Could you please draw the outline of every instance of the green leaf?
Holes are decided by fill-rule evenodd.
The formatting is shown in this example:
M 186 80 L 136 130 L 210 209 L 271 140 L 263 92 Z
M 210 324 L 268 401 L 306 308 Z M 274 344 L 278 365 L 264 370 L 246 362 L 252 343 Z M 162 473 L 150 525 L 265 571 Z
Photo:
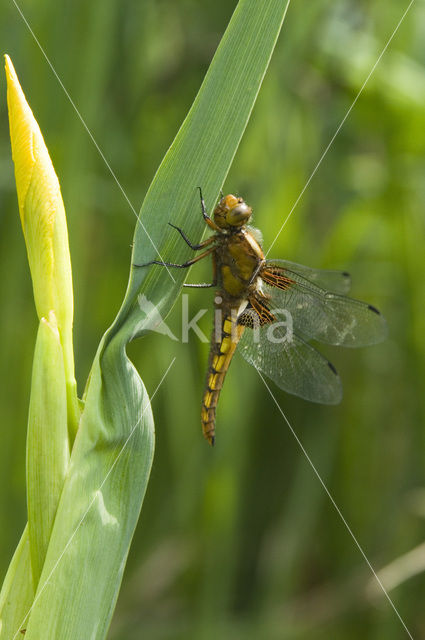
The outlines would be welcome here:
M 21 628 L 25 628 L 22 624 L 32 604 L 34 596 L 34 590 L 32 577 L 28 526 L 26 526 L 14 554 L 3 583 L 2 589 L 0 593 L 0 640 L 10 640 Z
M 70 457 L 67 421 L 67 393 L 63 351 L 58 330 L 52 313 L 51 323 L 42 317 L 39 327 L 34 357 L 27 437 L 27 491 L 28 517 L 32 570 L 34 585 L 38 584 L 45 558 L 51 532 Z
M 63 490 L 33 608 L 27 626 L 26 639 L 54 639 L 105 638 L 117 596 L 131 540 L 140 511 L 150 472 L 154 449 L 153 420 L 148 397 L 139 376 L 125 354 L 125 344 L 115 339 L 104 349 L 102 340 L 92 369 L 82 419 L 71 456 L 70 471 Z

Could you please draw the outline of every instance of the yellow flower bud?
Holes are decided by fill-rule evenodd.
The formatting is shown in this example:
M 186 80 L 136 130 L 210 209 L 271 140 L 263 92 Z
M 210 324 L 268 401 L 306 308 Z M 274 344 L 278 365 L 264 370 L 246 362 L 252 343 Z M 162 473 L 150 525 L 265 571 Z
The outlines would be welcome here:
M 39 318 L 48 317 L 50 311 L 54 311 L 57 318 L 60 332 L 67 331 L 72 324 L 73 308 L 72 278 L 65 213 L 59 183 L 41 132 L 23 93 L 10 58 L 6 56 L 7 93 L 11 140 L 20 215 L 27 249 L 33 284 L 35 302 Z
M 26 100 L 10 58 L 6 54 L 5 61 L 7 84 L 7 94 L 12 152 L 15 168 L 15 175 L 20 216 L 27 250 L 32 279 L 35 303 L 39 319 L 48 319 L 53 311 L 55 317 L 63 350 L 68 396 L 68 412 L 72 426 L 71 433 L 77 428 L 79 412 L 77 404 L 72 341 L 73 307 L 72 275 L 65 212 L 59 182 L 39 127 Z

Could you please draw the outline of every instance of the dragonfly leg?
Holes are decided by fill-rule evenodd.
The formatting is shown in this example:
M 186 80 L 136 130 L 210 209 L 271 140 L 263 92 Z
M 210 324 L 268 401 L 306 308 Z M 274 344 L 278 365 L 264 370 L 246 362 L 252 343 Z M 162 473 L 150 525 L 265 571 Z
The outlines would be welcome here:
M 199 189 L 201 204 L 201 210 L 204 218 L 209 217 L 207 213 L 206 207 L 202 192 L 202 189 L 199 185 L 198 189 Z
M 201 209 L 204 220 L 209 227 L 216 231 L 221 231 L 220 227 L 214 222 L 208 214 L 206 208 L 205 202 L 203 196 L 201 187 L 198 187 L 200 195 L 201 203 Z
M 207 282 L 202 282 L 199 284 L 188 284 L 184 283 L 183 287 L 191 287 L 194 289 L 209 289 L 212 287 L 216 287 L 217 285 L 217 268 L 214 253 L 213 256 L 213 280 L 211 283 Z
M 214 282 L 212 283 L 197 283 L 193 284 L 185 283 L 183 285 L 184 287 L 199 288 L 209 288 L 216 287 L 218 283 Z
M 168 224 L 179 232 L 182 237 L 188 246 L 194 250 L 198 250 L 203 248 L 207 246 L 213 242 L 214 238 L 213 236 L 212 236 L 206 240 L 198 244 L 192 244 L 183 230 L 179 227 L 169 222 Z
M 216 287 L 217 285 L 217 271 L 216 258 L 215 253 L 212 253 L 213 276 L 213 280 L 212 283 L 189 284 L 184 284 L 183 286 L 194 288 L 209 288 Z
M 155 264 L 161 266 L 180 268 L 187 268 L 210 254 L 214 251 L 214 247 L 207 250 L 201 254 L 181 264 L 160 261 L 158 260 L 154 260 L 144 264 L 137 264 L 133 263 L 133 267 L 146 267 Z

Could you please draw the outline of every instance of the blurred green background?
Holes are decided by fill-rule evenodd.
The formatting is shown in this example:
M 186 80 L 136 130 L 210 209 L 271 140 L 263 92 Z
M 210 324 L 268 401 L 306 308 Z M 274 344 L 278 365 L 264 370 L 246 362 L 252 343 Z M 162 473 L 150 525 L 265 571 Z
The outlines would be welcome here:
M 173 356 L 177 360 L 153 401 L 157 438 L 156 454 L 148 491 L 109 636 L 111 640 L 200 638 L 341 639 L 396 639 L 409 637 L 385 597 L 374 588 L 371 572 L 254 369 L 235 356 L 220 400 L 216 447 L 212 451 L 201 437 L 199 413 L 208 348 L 192 334 L 188 345 L 154 333 L 130 346 L 130 354 L 152 394 Z M 383 345 L 358 350 L 323 348 L 343 377 L 345 396 L 339 407 L 318 407 L 274 389 L 289 420 L 374 568 L 378 570 L 399 559 L 391 574 L 391 597 L 414 638 L 425 637 L 425 549 L 420 547 L 425 537 L 424 271 L 425 5 L 417 2 L 406 19 L 274 247 L 271 255 L 315 266 L 349 270 L 353 278 L 353 295 L 377 305 L 388 319 L 390 337 Z M 236 3 L 225 0 L 101 0 L 65 2 L 24 0 L 19 5 L 137 211 L 155 171 L 192 102 Z M 239 192 L 251 204 L 268 248 L 408 4 L 397 0 L 300 0 L 291 4 L 272 63 L 224 190 Z M 68 219 L 75 288 L 75 346 L 78 384 L 81 395 L 99 339 L 118 309 L 126 287 L 135 217 L 12 2 L 0 5 L 0 49 L 9 54 L 44 135 L 61 183 Z M 25 523 L 25 437 L 33 349 L 37 326 L 28 267 L 19 221 L 8 132 L 5 81 L 1 75 L 0 126 L 0 439 L 0 562 L 3 575 Z M 190 314 L 212 306 L 212 292 L 190 291 Z M 181 331 L 181 306 L 179 301 L 167 321 L 177 336 Z M 190 281 L 209 279 L 209 264 L 194 267 Z M 200 326 L 209 335 L 212 313 L 201 318 Z M 414 561 L 409 564 L 404 555 L 415 549 Z

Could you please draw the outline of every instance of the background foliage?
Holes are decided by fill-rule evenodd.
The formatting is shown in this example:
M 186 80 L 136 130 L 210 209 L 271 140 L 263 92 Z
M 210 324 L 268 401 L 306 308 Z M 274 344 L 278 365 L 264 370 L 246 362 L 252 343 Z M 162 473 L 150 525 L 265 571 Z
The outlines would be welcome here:
M 148 390 L 152 393 L 174 355 L 177 360 L 153 402 L 157 431 L 156 455 L 141 522 L 135 538 L 110 636 L 111 640 L 139 638 L 344 638 L 401 638 L 405 632 L 385 599 L 369 594 L 370 572 L 254 370 L 236 357 L 228 377 L 218 413 L 217 447 L 213 451 L 201 440 L 199 412 L 208 347 L 192 335 L 188 345 L 154 333 L 129 348 Z M 424 434 L 424 334 L 423 283 L 425 99 L 425 7 L 416 3 L 275 245 L 271 254 L 314 266 L 348 269 L 353 274 L 353 294 L 377 305 L 387 316 L 391 337 L 382 345 L 358 351 L 324 349 L 342 374 L 346 394 L 337 408 L 315 406 L 278 392 L 278 400 L 376 570 L 423 543 L 425 529 Z M 45 0 L 42 4 L 28 1 L 20 6 L 137 211 L 157 167 L 192 102 L 235 4 L 220 0 L 97 1 L 66 4 Z M 260 96 L 224 190 L 240 192 L 255 209 L 255 224 L 261 228 L 268 248 L 402 13 L 398 0 L 359 2 L 352 0 L 301 0 L 292 4 Z M 11 1 L 0 8 L 0 48 L 10 54 L 42 130 L 61 183 L 68 219 L 76 301 L 75 346 L 80 394 L 100 337 L 114 317 L 126 286 L 135 218 Z M 0 362 L 0 484 L 0 563 L 4 573 L 25 522 L 25 439 L 32 357 L 37 325 L 16 200 L 6 114 L 5 81 L 1 75 L 0 128 L 0 328 L 2 358 Z M 390 593 L 414 637 L 425 635 L 425 573 L 404 580 L 398 571 L 399 585 Z M 189 304 L 191 315 L 213 303 L 210 291 L 192 291 Z M 181 306 L 177 303 L 168 321 L 176 336 L 181 332 Z M 208 265 L 198 266 L 189 274 L 192 282 L 208 279 Z M 208 336 L 211 317 L 205 316 L 200 323 Z

